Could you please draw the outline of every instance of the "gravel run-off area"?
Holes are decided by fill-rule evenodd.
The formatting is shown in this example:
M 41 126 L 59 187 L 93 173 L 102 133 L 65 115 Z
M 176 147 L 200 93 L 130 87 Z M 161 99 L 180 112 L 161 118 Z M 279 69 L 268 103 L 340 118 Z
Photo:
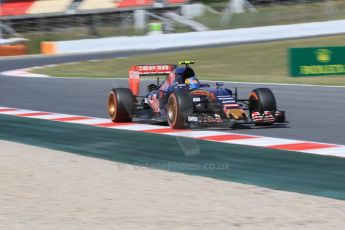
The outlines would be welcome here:
M 31 229 L 39 230 L 84 229 L 260 229 L 264 230 L 271 229 L 324 229 L 342 229 L 345 224 L 345 201 L 275 190 L 248 185 L 217 180 L 201 177 L 150 169 L 62 152 L 10 142 L 0 141 L 0 229 L 12 230 Z

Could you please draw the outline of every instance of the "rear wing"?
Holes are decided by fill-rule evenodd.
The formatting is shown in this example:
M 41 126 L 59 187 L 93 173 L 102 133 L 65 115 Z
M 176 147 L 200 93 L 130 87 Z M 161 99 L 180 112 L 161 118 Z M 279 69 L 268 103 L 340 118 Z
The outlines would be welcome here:
M 139 95 L 140 87 L 140 78 L 146 76 L 152 76 L 169 75 L 176 67 L 176 65 L 172 64 L 158 64 L 154 65 L 136 65 L 132 66 L 129 70 L 129 87 L 134 95 L 137 96 Z M 159 78 L 157 78 L 157 86 L 159 83 Z
M 136 65 L 132 66 L 129 70 L 129 78 L 134 78 L 142 76 L 146 76 L 163 75 L 167 75 L 176 68 L 176 65 L 172 64 L 158 64 L 156 65 Z

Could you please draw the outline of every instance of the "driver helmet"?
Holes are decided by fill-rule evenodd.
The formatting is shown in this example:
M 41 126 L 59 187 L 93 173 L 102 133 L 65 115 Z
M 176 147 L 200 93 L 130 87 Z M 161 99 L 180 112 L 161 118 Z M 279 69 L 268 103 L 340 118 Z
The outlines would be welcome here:
M 189 78 L 188 77 L 185 81 L 185 84 L 189 86 L 190 89 L 198 89 L 200 85 L 199 80 L 194 76 Z

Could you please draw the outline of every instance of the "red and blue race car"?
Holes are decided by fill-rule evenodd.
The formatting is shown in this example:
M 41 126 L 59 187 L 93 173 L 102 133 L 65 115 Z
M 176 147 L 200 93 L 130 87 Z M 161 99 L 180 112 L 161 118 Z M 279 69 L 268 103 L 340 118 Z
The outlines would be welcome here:
M 113 88 L 110 92 L 108 100 L 108 110 L 109 116 L 113 122 L 130 122 L 133 118 L 167 122 L 172 128 L 176 129 L 213 126 L 218 127 L 234 127 L 240 124 L 252 124 L 265 126 L 275 124 L 286 124 L 285 112 L 278 110 L 275 98 L 271 90 L 267 88 L 258 88 L 253 90 L 247 99 L 239 99 L 237 92 L 223 87 L 223 82 L 217 82 L 214 88 L 209 85 L 200 83 L 194 71 L 190 66 L 194 61 L 182 61 L 177 65 L 171 64 L 149 65 L 136 65 L 131 67 L 129 71 L 129 88 Z M 157 76 L 157 84 L 148 84 L 146 92 L 140 92 L 141 79 L 146 76 Z M 160 83 L 160 76 L 165 76 L 165 80 Z

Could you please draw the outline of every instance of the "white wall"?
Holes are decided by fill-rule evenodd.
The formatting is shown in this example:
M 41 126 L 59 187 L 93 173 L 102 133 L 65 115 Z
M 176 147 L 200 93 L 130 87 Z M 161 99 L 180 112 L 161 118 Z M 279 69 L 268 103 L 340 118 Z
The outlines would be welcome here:
M 62 41 L 56 42 L 57 53 L 74 53 L 91 52 L 114 51 L 147 50 L 154 50 L 158 49 L 180 47 L 178 48 L 223 44 L 229 44 L 244 43 L 274 40 L 328 35 L 341 34 L 345 34 L 345 20 L 332 21 L 283 25 L 249 28 L 245 28 L 217 31 L 195 32 L 183 33 L 139 36 L 125 37 L 117 37 L 94 39 L 89 39 L 69 41 Z

